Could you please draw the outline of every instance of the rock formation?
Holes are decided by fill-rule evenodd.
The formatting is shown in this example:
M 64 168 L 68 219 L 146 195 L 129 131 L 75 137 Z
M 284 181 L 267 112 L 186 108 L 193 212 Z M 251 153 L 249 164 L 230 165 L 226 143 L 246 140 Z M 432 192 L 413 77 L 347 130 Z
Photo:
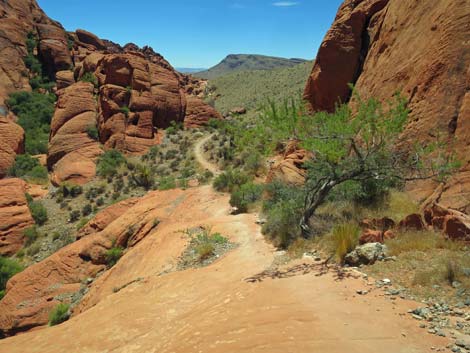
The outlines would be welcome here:
M 173 209 L 179 204 L 178 199 L 182 195 L 182 191 L 153 192 L 142 198 L 123 201 L 101 212 L 87 225 L 82 233 L 82 238 L 62 249 L 46 259 L 29 267 L 22 272 L 11 278 L 7 284 L 5 297 L 0 301 L 0 336 L 9 336 L 48 324 L 48 314 L 59 302 L 74 303 L 84 295 L 95 278 L 101 274 L 100 280 L 108 272 L 114 272 L 116 268 L 104 273 L 109 267 L 106 252 L 113 247 L 120 247 L 125 250 L 124 254 L 140 242 L 159 228 L 159 223 L 172 216 Z M 96 302 L 105 289 L 108 296 L 113 291 L 113 287 L 103 286 L 94 286 L 96 291 L 91 298 L 85 297 L 80 306 L 79 312 L 93 305 L 89 301 Z M 181 252 L 182 246 L 178 245 L 177 249 Z M 172 233 L 173 239 L 176 234 Z
M 320 47 L 313 70 L 306 87 L 305 95 L 313 110 L 333 111 L 336 103 L 349 101 L 351 92 L 347 84 L 352 83 L 363 98 L 375 97 L 383 101 L 389 100 L 395 92 L 400 91 L 408 100 L 410 111 L 410 121 L 403 135 L 403 143 L 410 144 L 417 140 L 424 144 L 434 139 L 438 135 L 448 136 L 463 163 L 463 168 L 438 196 L 438 201 L 465 211 L 470 211 L 470 154 L 468 133 L 470 121 L 470 44 L 468 40 L 470 33 L 470 3 L 465 0 L 346 0 L 340 8 L 333 24 Z M 430 195 L 437 185 L 429 183 L 422 190 L 423 198 Z
M 15 160 L 16 155 L 19 154 L 24 153 L 24 139 L 25 135 L 23 129 L 18 125 L 13 122 L 8 118 L 0 116 L 0 137 L 1 135 L 0 144 L 0 178 L 5 176 L 8 170 L 13 164 Z
M 47 161 L 48 166 L 52 171 L 52 181 L 57 185 L 65 181 L 81 184 L 87 181 L 95 175 L 95 162 L 97 157 L 103 153 L 98 141 L 89 136 L 90 129 L 96 129 L 97 121 L 97 109 L 95 99 L 93 95 L 94 89 L 92 83 L 82 82 L 78 82 L 57 92 L 58 100 L 56 108 L 51 124 L 50 140 Z
M 305 182 L 306 172 L 304 164 L 308 158 L 309 154 L 306 150 L 302 149 L 298 146 L 298 142 L 292 141 L 286 146 L 282 156 L 276 157 L 270 169 L 266 180 L 268 183 L 277 180 L 281 180 L 289 184 L 296 185 L 301 185 Z
M 5 255 L 9 256 L 13 255 L 21 249 L 24 243 L 24 230 L 28 228 L 34 224 L 27 202 L 25 194 L 27 191 L 27 184 L 22 179 L 0 179 L 0 255 Z

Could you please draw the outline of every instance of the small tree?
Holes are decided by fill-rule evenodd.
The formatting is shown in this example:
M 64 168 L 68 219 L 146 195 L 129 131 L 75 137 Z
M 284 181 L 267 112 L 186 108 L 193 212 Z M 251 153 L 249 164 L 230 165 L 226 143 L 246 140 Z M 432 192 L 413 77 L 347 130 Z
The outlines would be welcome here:
M 339 107 L 335 114 L 319 113 L 312 117 L 300 119 L 301 128 L 296 131 L 302 146 L 312 153 L 312 157 L 307 164 L 308 174 L 305 187 L 306 191 L 303 216 L 300 225 L 304 237 L 312 236 L 309 221 L 319 206 L 323 204 L 333 190 L 344 183 L 359 184 L 375 190 L 401 184 L 407 181 L 446 176 L 457 164 L 450 155 L 445 155 L 435 150 L 435 143 L 425 148 L 412 145 L 410 149 L 398 148 L 399 138 L 407 123 L 408 111 L 405 100 L 397 95 L 384 110 L 377 100 L 362 101 L 356 94 L 357 108 L 355 113 L 346 105 Z

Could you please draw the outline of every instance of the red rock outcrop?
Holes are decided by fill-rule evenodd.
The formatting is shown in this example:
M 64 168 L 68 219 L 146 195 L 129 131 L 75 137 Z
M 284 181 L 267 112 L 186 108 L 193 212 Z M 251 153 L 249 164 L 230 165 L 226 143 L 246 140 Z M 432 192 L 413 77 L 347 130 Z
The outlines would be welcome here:
M 97 49 L 103 50 L 106 49 L 104 42 L 95 35 L 94 34 L 82 29 L 77 29 L 75 33 L 79 41 L 85 44 L 91 45 Z
M 268 183 L 277 180 L 281 180 L 289 184 L 298 185 L 304 184 L 306 175 L 306 170 L 304 167 L 304 163 L 309 159 L 309 153 L 305 150 L 300 148 L 297 141 L 291 141 L 285 148 L 285 150 L 282 156 L 277 157 L 270 169 L 266 181 Z
M 9 256 L 13 255 L 21 249 L 24 243 L 24 230 L 33 225 L 34 221 L 29 210 L 25 194 L 27 191 L 27 185 L 23 180 L 14 178 L 15 179 L 0 179 L 0 255 L 5 255 Z
M 206 126 L 211 119 L 222 119 L 221 115 L 212 107 L 206 103 L 199 98 L 192 96 L 187 96 L 186 100 L 187 102 L 185 119 L 184 120 L 184 126 L 188 128 L 195 128 L 203 126 Z
M 469 142 L 470 110 L 470 42 L 470 2 L 463 0 L 346 0 L 340 8 L 333 24 L 320 47 L 313 70 L 306 87 L 305 95 L 314 110 L 332 111 L 338 102 L 348 102 L 350 95 L 349 83 L 353 83 L 362 98 L 374 97 L 386 102 L 399 89 L 407 99 L 411 113 L 408 126 L 403 135 L 403 143 L 411 145 L 417 141 L 426 144 L 438 135 L 449 136 L 464 167 L 447 185 L 438 202 L 470 212 L 470 146 Z M 431 194 L 438 184 L 427 183 L 426 189 L 420 183 L 415 188 L 422 188 L 424 198 Z
M 13 122 L 7 118 L 0 116 L 0 137 L 1 135 L 0 144 L 0 178 L 5 176 L 5 175 L 8 170 L 14 163 L 16 155 L 19 154 L 24 153 L 24 136 L 25 138 L 24 130 L 18 125 Z
M 470 241 L 470 216 L 456 210 L 447 208 L 439 204 L 433 204 L 424 211 L 424 217 L 427 224 L 437 230 L 443 231 L 448 238 L 454 240 L 459 240 Z
M 83 184 L 95 176 L 96 169 L 95 162 L 98 156 L 103 153 L 97 141 L 90 137 L 88 133 L 89 129 L 96 128 L 97 122 L 97 112 L 96 103 L 93 95 L 94 89 L 92 83 L 82 82 L 78 82 L 62 90 L 58 91 L 58 100 L 56 109 L 51 124 L 51 129 L 49 147 L 47 162 L 49 169 L 53 171 L 52 181 L 57 185 L 64 181 L 68 181 L 79 184 Z
M 154 232 L 159 226 L 158 220 L 164 220 L 171 216 L 178 199 L 183 191 L 169 191 L 167 192 L 153 192 L 142 198 L 124 201 L 97 215 L 94 221 L 89 223 L 89 234 L 55 253 L 46 259 L 29 267 L 9 280 L 7 284 L 5 297 L 0 301 L 0 335 L 9 336 L 35 328 L 47 325 L 49 311 L 60 302 L 73 302 L 74 295 L 82 289 L 86 288 L 88 279 L 92 279 L 107 269 L 106 251 L 114 246 L 118 246 L 127 249 L 134 247 L 143 239 Z M 82 310 L 85 305 L 92 305 L 88 302 L 82 305 Z M 114 272 L 115 268 L 107 272 Z
M 423 217 L 419 214 L 411 214 L 406 217 L 406 218 L 399 222 L 398 227 L 400 229 L 412 229 L 420 231 L 425 229 L 425 226 L 423 221 Z

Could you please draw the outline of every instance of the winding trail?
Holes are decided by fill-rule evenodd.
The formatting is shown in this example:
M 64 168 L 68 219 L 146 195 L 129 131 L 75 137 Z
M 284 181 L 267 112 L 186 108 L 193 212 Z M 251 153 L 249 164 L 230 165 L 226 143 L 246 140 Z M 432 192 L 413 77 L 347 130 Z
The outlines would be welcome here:
M 161 222 L 156 231 L 123 256 L 113 268 L 93 284 L 85 298 L 82 313 L 60 325 L 28 333 L 0 341 L 0 352 L 17 353 L 96 353 L 109 352 L 164 353 L 215 352 L 317 353 L 419 353 L 431 351 L 431 347 L 445 347 L 450 339 L 427 334 L 407 312 L 420 304 L 400 299 L 390 300 L 381 289 L 372 289 L 368 295 L 358 295 L 356 291 L 370 288 L 362 277 L 336 280 L 334 270 L 320 276 L 317 272 L 299 273 L 292 277 L 249 283 L 246 279 L 270 268 L 277 255 L 276 250 L 264 240 L 254 214 L 230 215 L 228 195 L 215 192 L 209 185 L 195 188 L 152 193 L 146 198 L 166 198 L 168 206 L 162 209 Z M 206 224 L 241 245 L 207 267 L 176 272 L 174 264 L 186 243 L 180 230 Z M 314 263 L 313 259 L 304 259 L 288 265 L 303 264 L 310 266 Z M 210 136 L 198 142 L 200 147 Z M 122 288 L 118 293 L 112 288 Z
M 211 134 L 197 141 L 194 147 L 194 154 L 197 161 L 202 167 L 203 169 L 208 170 L 214 174 L 216 176 L 220 174 L 221 172 L 217 166 L 206 159 L 204 155 L 203 146 L 212 138 L 214 134 Z

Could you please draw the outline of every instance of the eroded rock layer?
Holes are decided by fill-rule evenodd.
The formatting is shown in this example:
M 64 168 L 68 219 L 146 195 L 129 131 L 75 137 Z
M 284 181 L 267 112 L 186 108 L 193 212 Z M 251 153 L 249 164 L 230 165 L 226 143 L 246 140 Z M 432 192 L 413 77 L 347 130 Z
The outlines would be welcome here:
M 6 179 L 0 180 L 0 255 L 5 255 L 9 256 L 13 255 L 21 249 L 24 243 L 25 238 L 24 234 L 24 230 L 30 227 L 34 224 L 27 202 L 25 194 L 27 191 L 27 184 L 23 180 L 14 178 L 15 179 Z
M 376 97 L 384 102 L 399 90 L 408 100 L 411 112 L 410 121 L 403 136 L 404 145 L 413 143 L 417 140 L 424 144 L 435 139 L 438 135 L 448 137 L 464 165 L 462 171 L 445 188 L 437 201 L 470 212 L 470 185 L 468 181 L 470 157 L 469 131 L 470 117 L 470 22 L 470 2 L 463 0 L 346 0 L 340 8 L 333 24 L 320 47 L 314 67 L 306 87 L 305 95 L 314 110 L 333 111 L 336 103 L 349 101 L 351 92 L 347 84 L 352 83 L 363 98 Z M 432 193 L 436 186 L 430 184 L 422 193 L 423 198 Z M 456 198 L 463 201 L 454 204 Z

